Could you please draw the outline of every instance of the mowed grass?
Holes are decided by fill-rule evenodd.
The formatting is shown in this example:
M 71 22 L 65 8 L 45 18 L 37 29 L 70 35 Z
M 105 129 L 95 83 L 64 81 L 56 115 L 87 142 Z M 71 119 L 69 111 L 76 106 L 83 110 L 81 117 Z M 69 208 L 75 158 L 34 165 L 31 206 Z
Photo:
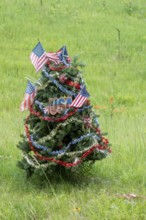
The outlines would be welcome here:
M 80 0 L 76 1 L 56 0 L 50 1 L 44 0 L 40 1 L 26 0 L 21 1 L 15 0 L 0 1 L 0 30 L 1 42 L 0 47 L 1 51 L 0 56 L 0 122 L 0 219 L 8 219 L 65 220 L 118 219 L 133 220 L 146 219 L 146 149 L 146 126 L 146 92 L 146 31 L 145 27 L 146 17 L 146 4 L 145 0 L 129 1 L 118 1 L 114 0 L 106 1 L 99 0 L 87 1 Z M 38 78 L 28 56 L 39 39 L 47 51 L 57 51 L 62 45 L 66 44 L 71 57 L 77 54 L 88 64 L 83 73 L 91 96 L 90 100 L 96 111 L 100 116 L 99 120 L 101 130 L 108 133 L 108 137 L 112 145 L 113 154 L 104 160 L 95 163 L 91 171 L 83 176 L 79 175 L 74 179 L 69 181 L 62 179 L 56 181 L 52 178 L 33 179 L 27 180 L 23 171 L 17 168 L 16 164 L 22 153 L 15 147 L 20 139 L 20 134 L 24 132 L 23 120 L 28 113 L 19 113 L 19 106 L 23 98 L 26 85 L 26 77 Z M 118 196 L 131 193 L 138 196 L 134 199 L 128 199 Z

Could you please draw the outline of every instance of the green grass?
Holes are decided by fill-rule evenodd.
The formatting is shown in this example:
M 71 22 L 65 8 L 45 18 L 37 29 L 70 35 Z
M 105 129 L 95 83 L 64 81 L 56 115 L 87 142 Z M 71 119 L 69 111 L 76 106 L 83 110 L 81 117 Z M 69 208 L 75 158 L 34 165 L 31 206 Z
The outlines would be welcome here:
M 84 220 L 115 220 L 133 220 L 146 219 L 146 200 L 142 198 L 130 199 L 118 198 L 116 194 L 124 194 L 133 193 L 146 196 L 146 155 L 145 151 L 146 141 L 146 129 L 145 125 L 146 119 L 146 90 L 146 32 L 145 28 L 146 16 L 146 0 L 127 0 L 118 1 L 114 0 L 106 1 L 98 0 L 86 1 L 80 0 L 76 1 L 58 0 L 42 0 L 42 5 L 40 0 L 6 0 L 0 2 L 0 32 L 1 38 L 0 51 L 0 122 L 0 219 L 13 220 L 17 219 L 34 220 Z M 87 63 L 84 75 L 91 97 L 92 106 L 107 107 L 94 110 L 101 115 L 99 119 L 102 131 L 108 132 L 108 137 L 112 145 L 113 154 L 109 157 L 95 164 L 91 173 L 71 181 L 61 179 L 57 182 L 53 178 L 45 181 L 45 176 L 42 180 L 36 179 L 27 180 L 23 171 L 17 168 L 16 164 L 22 153 L 16 147 L 21 135 L 24 131 L 23 120 L 28 113 L 19 113 L 19 106 L 23 98 L 26 85 L 26 76 L 38 78 L 29 60 L 29 55 L 39 38 L 47 51 L 56 51 L 66 43 L 70 56 L 80 54 L 81 59 Z M 112 106 L 109 100 L 113 97 Z

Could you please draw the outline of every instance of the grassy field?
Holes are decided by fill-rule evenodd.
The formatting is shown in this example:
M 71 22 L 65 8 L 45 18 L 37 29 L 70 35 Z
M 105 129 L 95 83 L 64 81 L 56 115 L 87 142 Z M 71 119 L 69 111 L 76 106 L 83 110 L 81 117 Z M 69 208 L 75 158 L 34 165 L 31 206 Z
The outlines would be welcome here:
M 76 1 L 58 0 L 0 0 L 0 34 L 1 38 L 0 49 L 0 128 L 0 219 L 5 220 L 90 220 L 146 220 L 146 213 L 146 134 L 146 55 L 146 0 L 123 0 L 119 1 L 113 0 L 80 0 Z M 58 182 L 52 179 L 46 180 L 27 180 L 23 171 L 15 166 L 22 153 L 15 147 L 20 139 L 20 134 L 24 132 L 23 121 L 27 113 L 19 113 L 19 106 L 23 98 L 26 85 L 26 77 L 39 78 L 30 62 L 29 55 L 39 38 L 47 51 L 57 51 L 62 45 L 66 44 L 71 57 L 77 54 L 87 63 L 84 74 L 91 97 L 92 105 L 96 107 L 95 111 L 100 114 L 99 123 L 102 131 L 108 132 L 108 137 L 112 145 L 113 154 L 109 157 L 95 164 L 91 172 L 75 181 L 66 181 L 62 179 Z M 136 198 L 128 199 L 123 196 L 131 193 L 135 194 Z

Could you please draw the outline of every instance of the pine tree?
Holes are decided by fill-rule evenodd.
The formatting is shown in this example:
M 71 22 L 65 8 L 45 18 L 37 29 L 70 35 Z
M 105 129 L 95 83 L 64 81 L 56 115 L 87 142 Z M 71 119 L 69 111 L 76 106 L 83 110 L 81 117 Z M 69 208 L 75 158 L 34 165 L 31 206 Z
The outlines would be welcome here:
M 30 115 L 25 119 L 25 135 L 22 136 L 22 141 L 18 143 L 18 147 L 23 153 L 22 160 L 18 162 L 18 166 L 27 171 L 27 176 L 31 176 L 34 173 L 40 175 L 44 172 L 49 173 L 53 173 L 59 171 L 60 167 L 64 167 L 64 170 L 71 169 L 75 166 L 77 170 L 80 165 L 83 166 L 88 163 L 103 159 L 111 152 L 108 141 L 102 134 L 99 127 L 98 117 L 94 112 L 88 98 L 89 94 L 86 90 L 86 86 L 82 76 L 82 68 L 84 64 L 78 61 L 76 56 L 69 65 L 67 58 L 63 63 L 56 64 L 49 60 L 45 65 L 42 71 L 41 76 L 36 82 L 34 86 L 31 84 L 32 88 L 36 88 L 33 91 L 33 98 L 29 108 Z M 72 105 L 77 96 L 81 94 L 81 103 Z M 84 97 L 84 92 L 87 95 Z

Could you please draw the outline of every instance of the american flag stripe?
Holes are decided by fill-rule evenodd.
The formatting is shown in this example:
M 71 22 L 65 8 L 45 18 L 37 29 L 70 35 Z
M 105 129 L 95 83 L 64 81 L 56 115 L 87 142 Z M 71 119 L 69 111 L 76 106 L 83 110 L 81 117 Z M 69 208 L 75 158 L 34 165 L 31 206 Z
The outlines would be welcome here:
M 37 72 L 41 69 L 44 64 L 48 61 L 48 57 L 47 59 L 46 54 L 45 52 L 39 59 L 36 66 Z
M 78 94 L 74 101 L 72 102 L 71 106 L 80 107 L 82 106 L 87 99 L 87 97 L 84 97 L 79 94 Z
M 86 89 L 85 85 L 80 92 L 71 104 L 70 107 L 72 107 L 73 106 L 79 108 L 77 107 L 81 107 L 90 95 L 89 94 L 86 90 Z
M 50 53 L 46 53 L 46 55 L 50 61 L 54 62 L 55 64 L 59 64 L 60 62 L 59 57 L 59 53 L 48 52 Z
M 33 54 L 32 52 L 30 57 L 33 65 L 35 66 L 36 63 L 38 58 L 34 53 Z
M 32 63 L 36 68 L 37 64 L 37 63 L 39 59 L 37 55 L 35 55 L 32 51 L 30 58 Z
M 25 110 L 30 108 L 33 103 L 34 97 L 35 97 L 35 93 L 31 94 L 33 95 L 26 94 L 24 98 L 25 99 L 22 103 L 20 107 L 20 111 L 23 112 Z
M 24 99 L 20 106 L 20 110 L 21 112 L 27 109 L 31 109 L 30 108 L 33 103 L 35 95 L 35 88 L 31 83 L 29 80 L 27 86 L 26 91 L 24 97 Z
M 87 98 L 80 97 L 78 101 L 78 105 L 81 106 L 82 106 L 87 99 Z

